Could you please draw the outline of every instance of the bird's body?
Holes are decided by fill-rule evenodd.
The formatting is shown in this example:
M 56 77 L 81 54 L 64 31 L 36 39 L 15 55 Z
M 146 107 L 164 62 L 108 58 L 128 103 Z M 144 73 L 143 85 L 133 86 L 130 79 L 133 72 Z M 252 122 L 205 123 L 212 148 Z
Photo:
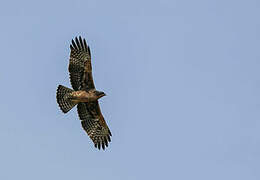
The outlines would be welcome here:
M 101 93 L 99 95 L 98 93 L 100 92 L 92 90 L 88 91 L 80 90 L 79 91 L 75 91 L 71 93 L 71 101 L 78 103 L 83 102 L 93 102 L 104 96 L 106 95 Z
M 110 137 L 112 135 L 106 123 L 102 114 L 99 106 L 98 99 L 106 95 L 104 92 L 98 91 L 95 88 L 92 73 L 91 58 L 89 46 L 87 46 L 85 39 L 82 40 L 80 36 L 78 40 L 77 36 L 74 41 L 73 39 L 70 47 L 71 51 L 70 56 L 69 70 L 71 83 L 73 88 L 73 90 L 64 86 L 59 85 L 57 91 L 57 101 L 62 111 L 66 113 L 72 109 L 73 107 L 77 105 L 77 109 L 80 120 L 83 128 L 87 133 L 90 137 L 94 143 L 96 147 L 105 149 L 105 148 L 111 140 Z

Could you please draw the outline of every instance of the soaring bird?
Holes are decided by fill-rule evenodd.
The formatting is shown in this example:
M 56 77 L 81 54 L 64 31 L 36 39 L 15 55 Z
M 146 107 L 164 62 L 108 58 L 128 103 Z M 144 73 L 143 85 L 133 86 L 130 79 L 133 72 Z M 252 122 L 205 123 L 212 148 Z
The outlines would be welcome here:
M 99 148 L 105 149 L 105 145 L 107 147 L 112 135 L 101 112 L 99 104 L 98 99 L 106 95 L 103 91 L 96 91 L 92 75 L 91 55 L 89 46 L 87 44 L 85 39 L 82 39 L 79 35 L 79 38 L 72 39 L 72 42 L 70 46 L 70 51 L 69 68 L 70 80 L 73 90 L 64 86 L 60 85 L 58 86 L 56 96 L 57 102 L 59 106 L 63 113 L 67 113 L 69 111 L 75 106 L 77 106 L 77 111 L 83 128 L 92 140 L 96 148 L 101 149 Z

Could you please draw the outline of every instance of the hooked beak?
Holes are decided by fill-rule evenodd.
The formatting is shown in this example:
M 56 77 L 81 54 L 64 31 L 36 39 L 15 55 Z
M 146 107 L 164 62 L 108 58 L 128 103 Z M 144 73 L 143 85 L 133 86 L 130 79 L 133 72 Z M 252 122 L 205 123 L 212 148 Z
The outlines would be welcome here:
M 101 92 L 100 97 L 106 96 L 107 95 L 103 92 Z
M 95 94 L 98 98 L 100 98 L 104 96 L 106 96 L 106 94 L 104 92 L 100 91 L 96 91 Z

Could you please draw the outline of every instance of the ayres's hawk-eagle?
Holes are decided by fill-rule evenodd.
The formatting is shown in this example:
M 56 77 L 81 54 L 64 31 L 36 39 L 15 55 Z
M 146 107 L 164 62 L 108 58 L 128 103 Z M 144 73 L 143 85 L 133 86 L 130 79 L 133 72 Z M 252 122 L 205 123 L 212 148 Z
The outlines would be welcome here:
M 92 75 L 91 56 L 90 49 L 85 40 L 80 37 L 75 39 L 70 46 L 71 51 L 70 56 L 69 67 L 70 79 L 73 90 L 69 88 L 59 85 L 57 91 L 56 97 L 60 108 L 65 114 L 72 109 L 77 104 L 77 110 L 82 126 L 94 143 L 95 147 L 105 149 L 105 146 L 108 146 L 108 142 L 111 142 L 110 137 L 112 135 L 106 123 L 102 114 L 99 106 L 98 99 L 106 95 L 104 92 L 98 91 L 95 88 Z

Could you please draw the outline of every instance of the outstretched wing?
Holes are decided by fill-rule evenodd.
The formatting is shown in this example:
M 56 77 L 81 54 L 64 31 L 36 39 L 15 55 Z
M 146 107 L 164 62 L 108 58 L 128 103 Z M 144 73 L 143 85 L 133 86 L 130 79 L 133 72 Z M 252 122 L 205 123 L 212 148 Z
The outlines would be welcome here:
M 100 149 L 101 146 L 104 150 L 106 148 L 104 147 L 109 145 L 107 143 L 111 141 L 110 136 L 112 136 L 112 135 L 104 119 L 99 106 L 98 101 L 94 101 L 96 102 L 80 103 L 77 106 L 78 114 L 81 121 L 82 126 L 92 140 L 95 146 L 96 147 Z
M 71 83 L 74 90 L 86 90 L 93 89 L 95 88 L 92 75 L 91 56 L 90 49 L 88 45 L 87 44 L 85 39 L 82 39 L 79 35 L 79 38 L 76 37 L 75 40 L 76 41 L 72 40 L 72 44 L 70 46 L 71 51 L 70 54 L 69 70 Z

